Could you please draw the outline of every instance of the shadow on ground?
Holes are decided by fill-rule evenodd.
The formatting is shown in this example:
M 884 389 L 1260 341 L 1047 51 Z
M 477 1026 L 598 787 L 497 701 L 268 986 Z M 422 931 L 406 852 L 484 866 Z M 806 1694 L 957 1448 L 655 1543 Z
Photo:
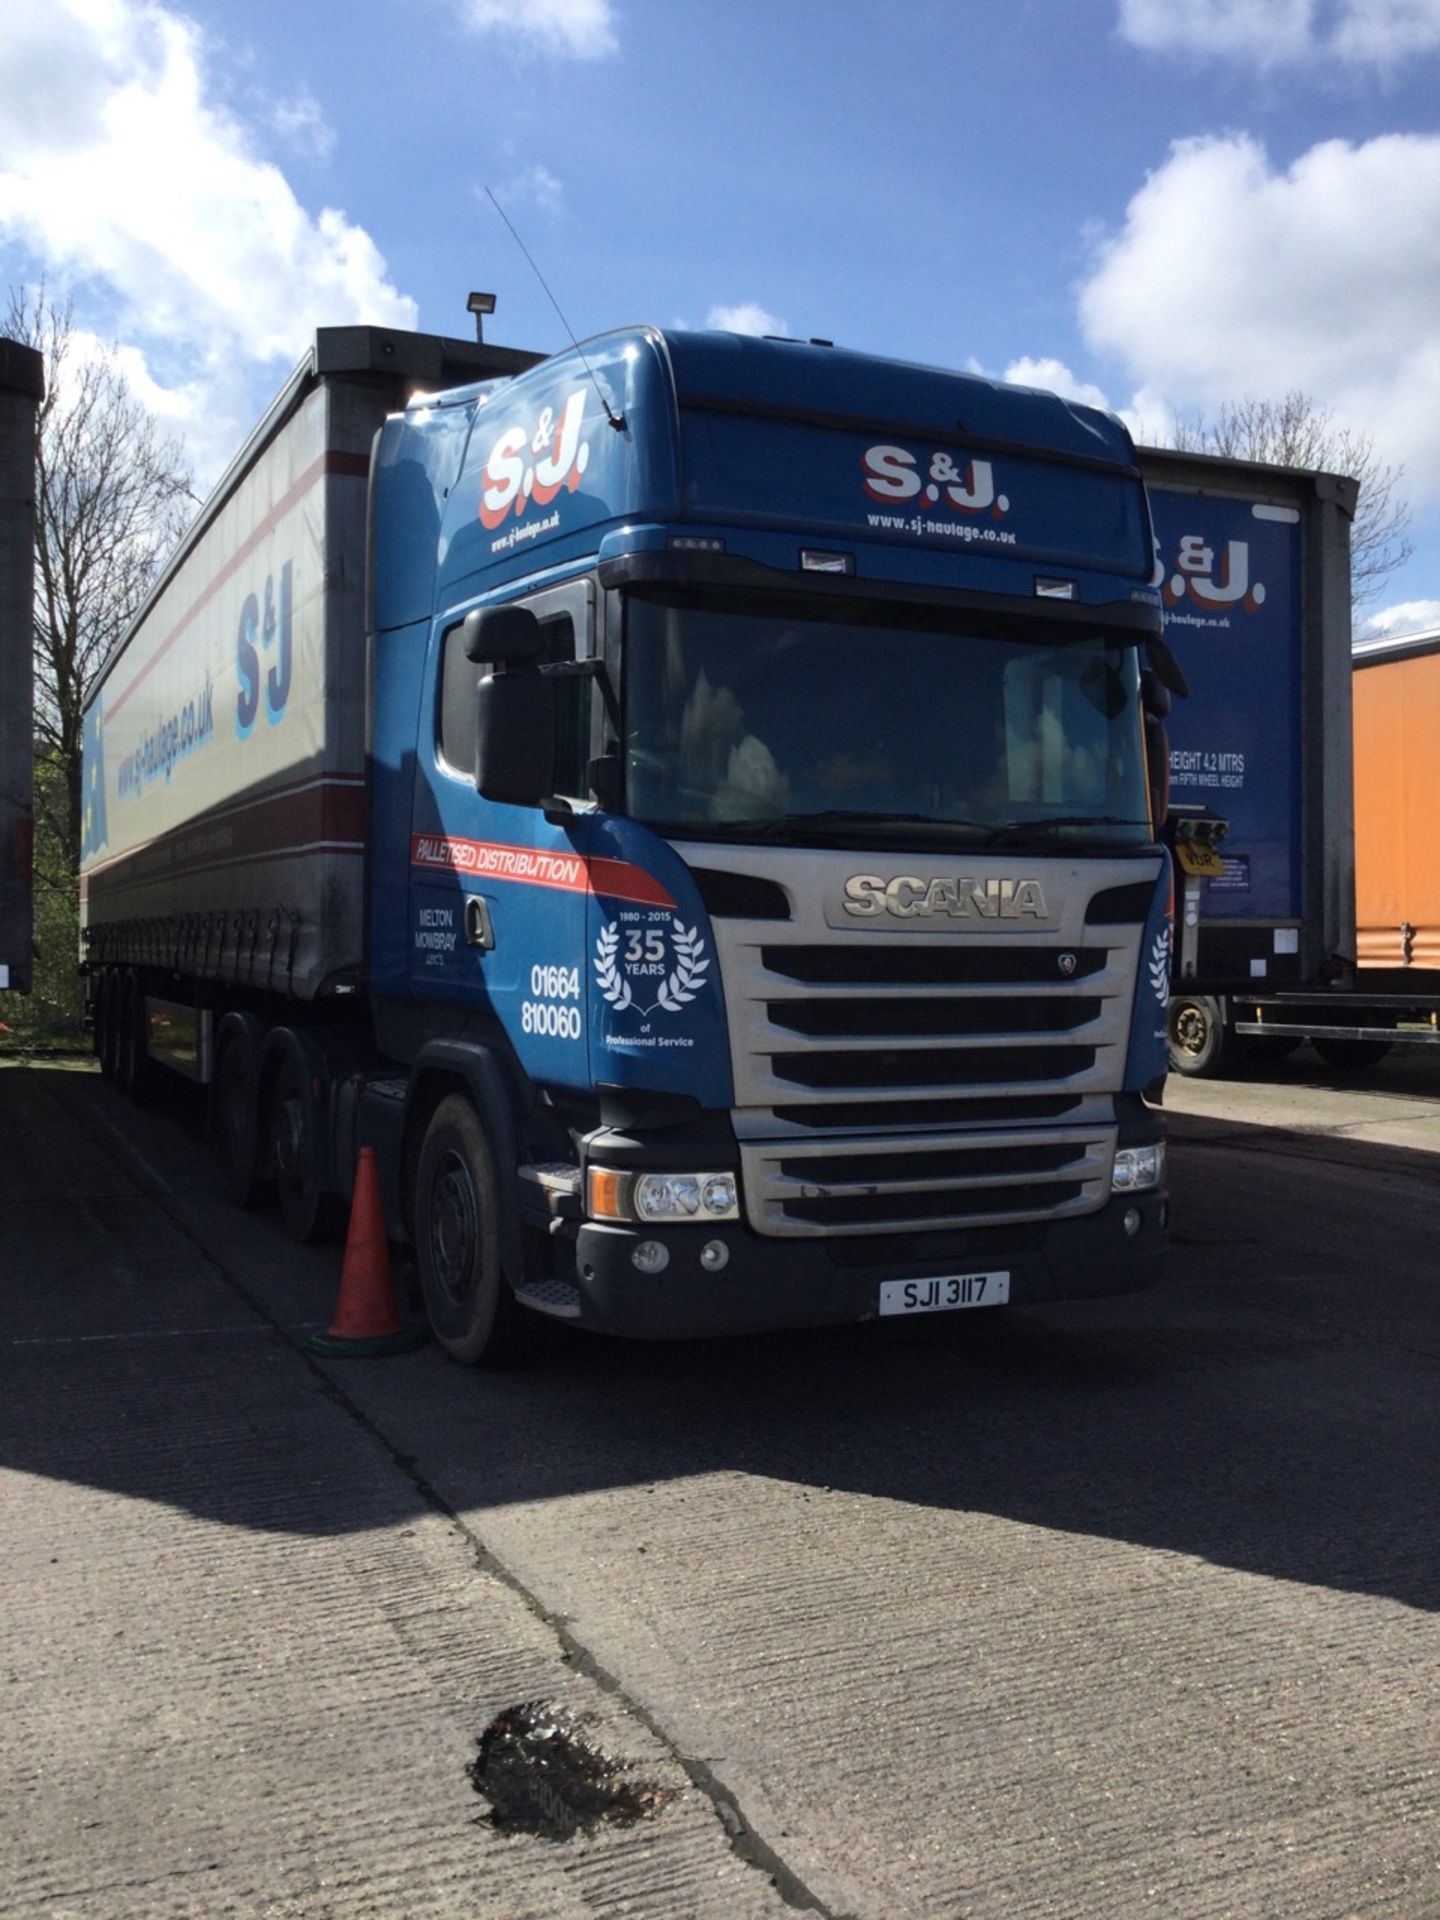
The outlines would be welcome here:
M 460 1371 L 433 1350 L 386 1361 L 318 1363 L 303 1353 L 303 1331 L 324 1317 L 338 1265 L 335 1253 L 291 1248 L 275 1224 L 224 1211 L 196 1143 L 172 1117 L 133 1116 L 97 1077 L 38 1067 L 0 1072 L 0 1297 L 3 1301 L 0 1467 L 184 1508 L 229 1526 L 328 1534 L 394 1525 L 434 1498 L 460 1511 L 550 1501 L 611 1487 L 719 1473 L 751 1475 L 1138 1543 L 1307 1584 L 1387 1596 L 1424 1609 L 1440 1604 L 1433 1517 L 1440 1508 L 1440 1450 L 1434 1417 L 1440 1362 L 1433 1256 L 1440 1220 L 1435 1158 L 1311 1136 L 1176 1120 L 1172 1153 L 1175 1247 L 1169 1280 L 1152 1293 L 1125 1299 L 688 1346 L 633 1345 L 555 1334 L 534 1366 L 506 1376 Z

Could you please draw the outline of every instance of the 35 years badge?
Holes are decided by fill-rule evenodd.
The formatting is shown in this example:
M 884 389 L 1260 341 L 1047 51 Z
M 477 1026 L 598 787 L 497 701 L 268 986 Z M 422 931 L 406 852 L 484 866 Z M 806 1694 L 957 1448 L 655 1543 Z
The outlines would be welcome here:
M 705 942 L 695 926 L 687 927 L 677 915 L 640 911 L 624 913 L 607 923 L 596 939 L 594 961 L 596 980 L 603 998 L 617 1013 L 632 1009 L 644 1019 L 659 1012 L 678 1013 L 706 987 L 710 963 Z

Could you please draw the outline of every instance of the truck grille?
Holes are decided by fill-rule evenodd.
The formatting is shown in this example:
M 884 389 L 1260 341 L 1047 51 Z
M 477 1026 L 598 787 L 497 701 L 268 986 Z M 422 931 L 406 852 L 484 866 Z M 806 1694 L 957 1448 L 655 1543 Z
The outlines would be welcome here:
M 756 1231 L 777 1236 L 922 1232 L 1047 1220 L 1096 1210 L 1108 1199 L 1116 1136 L 1113 1097 L 1122 1084 L 1143 915 L 1120 924 L 1086 924 L 1086 905 L 1115 875 L 1088 872 L 1054 925 L 1030 929 L 993 926 L 908 929 L 827 925 L 813 903 L 785 926 L 775 918 L 712 918 L 730 1025 L 735 1110 L 747 1211 Z M 810 873 L 803 894 L 814 903 L 818 875 Z M 836 872 L 855 864 L 842 854 Z
M 1113 1124 L 1039 1131 L 1024 1136 L 986 1131 L 937 1145 L 937 1135 L 901 1135 L 859 1142 L 741 1141 L 741 1157 L 751 1224 L 769 1235 L 900 1232 L 1051 1218 L 1093 1210 L 1108 1195 L 1115 1134 Z

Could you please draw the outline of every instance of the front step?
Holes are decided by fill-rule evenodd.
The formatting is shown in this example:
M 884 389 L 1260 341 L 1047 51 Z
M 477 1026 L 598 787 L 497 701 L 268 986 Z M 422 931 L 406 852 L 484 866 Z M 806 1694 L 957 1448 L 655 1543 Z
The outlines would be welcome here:
M 580 1318 L 582 1309 L 580 1291 L 569 1283 L 556 1279 L 530 1281 L 515 1291 L 515 1298 L 523 1306 L 554 1318 L 571 1320 Z

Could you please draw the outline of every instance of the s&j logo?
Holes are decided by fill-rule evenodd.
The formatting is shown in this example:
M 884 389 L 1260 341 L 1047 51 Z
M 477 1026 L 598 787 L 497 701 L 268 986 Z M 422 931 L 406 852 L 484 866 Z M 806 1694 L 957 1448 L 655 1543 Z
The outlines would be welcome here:
M 1009 499 L 996 492 L 993 469 L 989 460 L 970 459 L 958 467 L 952 454 L 942 450 L 932 454 L 925 472 L 915 454 L 902 446 L 881 444 L 870 447 L 862 458 L 865 493 L 882 505 L 918 500 L 929 506 L 944 504 L 964 514 L 976 514 L 989 510 L 997 520 L 1009 510 Z
M 1250 545 L 1243 541 L 1228 541 L 1219 556 L 1202 534 L 1181 536 L 1171 568 L 1157 550 L 1157 565 L 1153 585 L 1162 586 L 1165 606 L 1173 608 L 1186 601 L 1208 611 L 1242 610 L 1255 612 L 1264 603 L 1266 592 L 1263 582 L 1250 580 Z
M 543 407 L 532 429 L 514 424 L 498 436 L 485 463 L 478 518 L 486 528 L 497 528 L 508 514 L 523 515 L 529 505 L 547 506 L 564 489 L 577 490 L 590 458 L 589 440 L 581 437 L 586 396 L 582 388 L 569 394 L 557 423 L 554 407 Z

